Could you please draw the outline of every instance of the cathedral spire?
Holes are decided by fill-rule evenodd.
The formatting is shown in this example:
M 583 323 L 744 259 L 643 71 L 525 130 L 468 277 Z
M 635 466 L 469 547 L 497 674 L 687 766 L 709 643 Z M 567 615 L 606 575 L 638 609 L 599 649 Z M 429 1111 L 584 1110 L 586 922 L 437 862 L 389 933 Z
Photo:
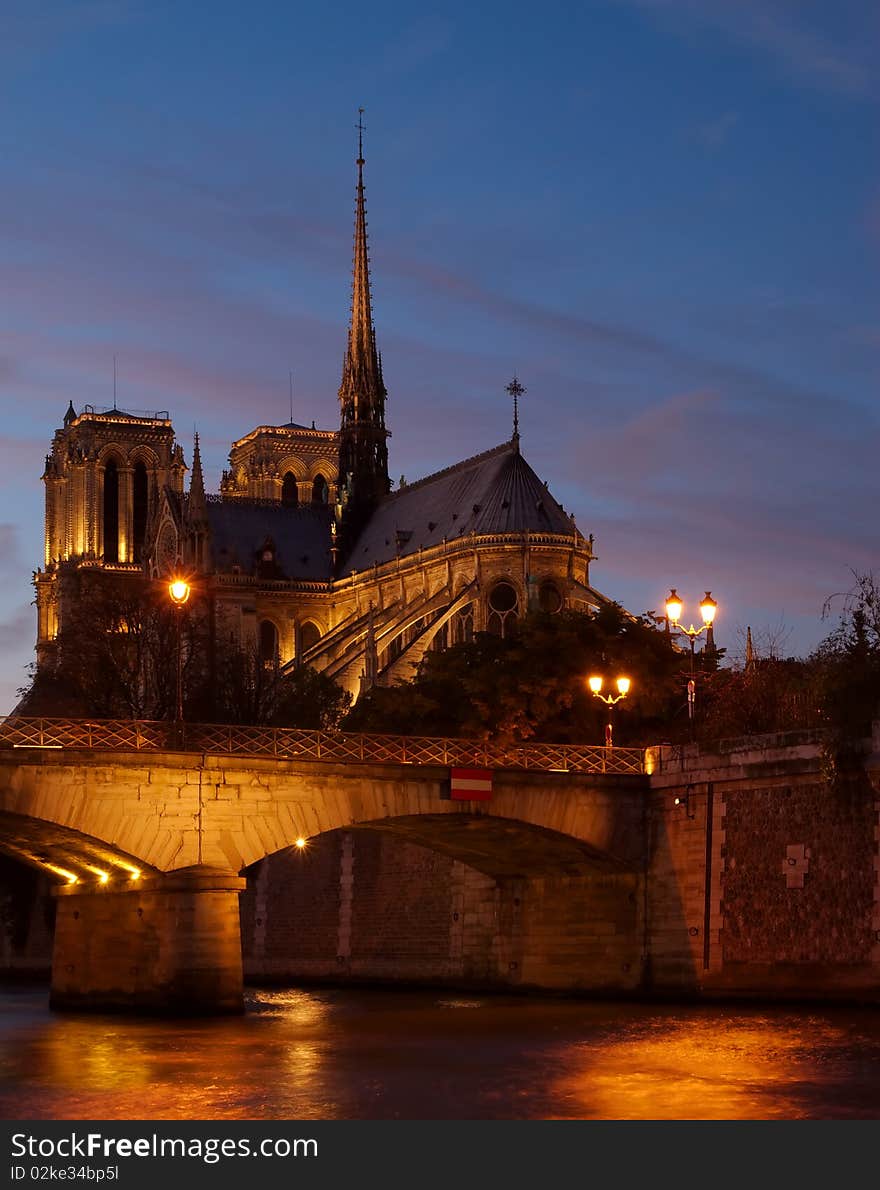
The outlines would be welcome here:
M 385 417 L 386 392 L 373 324 L 363 169 L 365 162 L 363 151 L 363 108 L 359 108 L 357 174 L 351 314 L 339 396 L 341 411 L 339 475 L 343 499 L 343 552 L 349 548 L 374 507 L 389 490 Z
M 205 493 L 198 432 L 196 430 L 194 438 L 193 460 L 190 485 L 188 510 L 191 523 L 204 522 L 207 518 Z
M 755 667 L 756 661 L 753 645 L 751 630 L 750 625 L 747 629 L 745 661 L 745 666 L 746 670 L 750 670 Z

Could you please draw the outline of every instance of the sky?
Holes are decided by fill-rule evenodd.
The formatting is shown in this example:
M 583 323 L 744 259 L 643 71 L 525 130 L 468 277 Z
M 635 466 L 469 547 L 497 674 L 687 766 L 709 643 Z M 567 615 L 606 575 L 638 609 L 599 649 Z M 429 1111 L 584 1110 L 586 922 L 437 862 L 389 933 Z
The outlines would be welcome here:
M 735 656 L 746 628 L 789 654 L 806 654 L 830 629 L 823 603 L 878 565 L 877 509 L 880 205 L 878 134 L 880 7 L 866 0 L 583 0 L 579 3 L 446 3 L 435 12 L 407 3 L 309 5 L 145 0 L 0 0 L 0 711 L 11 710 L 34 653 L 33 570 L 42 564 L 43 460 L 68 404 L 112 405 L 115 354 L 120 408 L 169 411 L 189 462 L 193 429 L 199 429 L 208 489 L 216 491 L 231 443 L 257 425 L 289 420 L 289 371 L 294 373 L 294 420 L 333 429 L 349 305 L 358 106 L 363 107 L 374 314 L 389 394 L 390 470 L 410 481 L 510 438 L 512 409 L 505 387 L 515 371 L 526 388 L 519 415 L 524 455 L 595 545 L 592 584 L 636 613 L 659 609 L 674 584 L 691 616 L 706 588 L 719 601 L 715 640 Z

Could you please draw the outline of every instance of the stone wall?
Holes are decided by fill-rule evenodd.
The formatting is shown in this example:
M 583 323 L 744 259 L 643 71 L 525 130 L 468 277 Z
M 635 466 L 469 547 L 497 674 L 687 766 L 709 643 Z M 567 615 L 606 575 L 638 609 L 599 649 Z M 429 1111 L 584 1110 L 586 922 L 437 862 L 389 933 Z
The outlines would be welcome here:
M 759 996 L 880 998 L 880 957 L 877 871 L 880 804 L 871 777 L 877 767 L 869 756 L 865 774 L 839 789 L 822 780 L 819 742 L 804 735 L 734 741 L 710 754 L 692 748 L 658 751 L 652 782 L 648 925 L 650 960 L 648 983 L 656 990 Z
M 245 977 L 257 981 L 294 981 L 301 979 L 444 982 L 476 986 L 539 987 L 570 990 L 633 989 L 641 979 L 642 878 L 634 874 L 579 873 L 525 878 L 494 878 L 438 852 L 378 831 L 337 831 L 314 840 L 304 853 L 290 849 L 252 867 L 241 903 Z

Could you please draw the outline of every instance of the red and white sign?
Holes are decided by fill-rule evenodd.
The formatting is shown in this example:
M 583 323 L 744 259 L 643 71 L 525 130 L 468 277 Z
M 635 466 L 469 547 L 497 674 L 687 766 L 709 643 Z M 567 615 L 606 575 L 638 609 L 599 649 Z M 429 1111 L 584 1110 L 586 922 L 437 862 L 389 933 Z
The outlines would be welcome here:
M 492 774 L 491 770 L 454 768 L 451 771 L 450 795 L 453 800 L 472 800 L 487 801 L 491 799 L 492 793 Z

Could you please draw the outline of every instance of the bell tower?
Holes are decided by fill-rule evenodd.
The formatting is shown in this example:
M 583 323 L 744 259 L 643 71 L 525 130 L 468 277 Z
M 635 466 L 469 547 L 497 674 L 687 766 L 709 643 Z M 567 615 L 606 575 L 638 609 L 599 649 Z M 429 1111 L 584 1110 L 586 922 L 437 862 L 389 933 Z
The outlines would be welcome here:
M 150 527 L 164 485 L 182 493 L 185 468 L 181 448 L 175 444 L 173 427 L 167 411 L 134 414 L 115 408 L 101 411 L 88 404 L 79 415 L 70 402 L 61 427 L 55 433 L 42 478 L 45 486 L 44 568 L 35 573 L 38 614 L 38 660 L 58 634 L 63 615 L 62 576 L 76 570 L 142 573 Z
M 373 509 L 390 490 L 387 447 L 388 432 L 385 427 L 385 404 L 387 392 L 383 382 L 381 357 L 377 349 L 371 306 L 371 294 L 363 172 L 363 108 L 359 112 L 356 204 L 351 315 L 348 339 L 339 394 L 341 417 L 339 441 L 339 484 L 341 499 L 341 554 L 344 558 Z

